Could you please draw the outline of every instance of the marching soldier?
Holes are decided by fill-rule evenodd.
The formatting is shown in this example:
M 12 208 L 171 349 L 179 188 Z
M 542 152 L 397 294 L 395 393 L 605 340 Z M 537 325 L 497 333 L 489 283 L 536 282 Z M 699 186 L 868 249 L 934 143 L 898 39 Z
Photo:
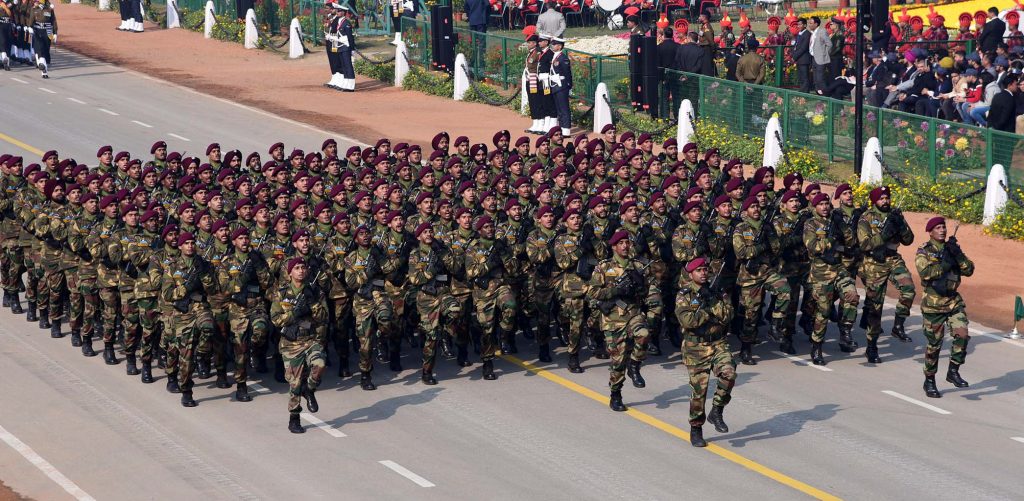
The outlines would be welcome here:
M 593 254 L 594 236 L 593 231 L 583 232 L 583 218 L 576 209 L 568 209 L 562 217 L 562 221 L 567 231 L 555 237 L 554 246 L 555 261 L 562 276 L 557 291 L 562 321 L 561 330 L 567 333 L 568 370 L 573 373 L 581 373 L 585 371 L 579 364 L 579 354 L 586 324 L 588 283 L 592 276 L 597 262 Z
M 887 283 L 892 280 L 896 285 L 900 296 L 891 334 L 902 342 L 910 342 L 911 338 L 905 332 L 904 324 L 909 314 L 915 294 L 913 281 L 904 261 L 898 251 L 899 245 L 911 245 L 915 236 L 898 209 L 891 207 L 891 195 L 888 186 L 874 188 L 870 193 L 871 206 L 859 219 L 857 229 L 857 240 L 865 257 L 862 269 L 866 293 L 866 304 L 868 321 L 866 357 L 871 364 L 881 363 L 877 347 L 877 339 L 881 332 L 881 317 Z
M 453 325 L 461 318 L 461 305 L 450 292 L 449 286 L 450 270 L 458 267 L 461 256 L 448 250 L 441 242 L 434 240 L 433 229 L 429 222 L 422 222 L 415 230 L 414 234 L 418 244 L 410 253 L 409 285 L 414 289 L 416 309 L 419 317 L 419 325 L 424 337 L 422 355 L 421 380 L 428 385 L 436 385 L 437 381 L 433 374 L 436 358 L 436 351 L 442 325 L 449 337 L 454 337 Z
M 506 242 L 495 238 L 495 225 L 489 216 L 481 216 L 474 225 L 479 237 L 471 243 L 465 254 L 466 277 L 472 284 L 472 297 L 475 308 L 477 326 L 481 334 L 481 359 L 483 363 L 482 371 L 484 380 L 494 380 L 498 378 L 493 371 L 493 359 L 497 353 L 497 339 L 507 339 L 513 332 L 517 304 L 515 295 L 507 281 L 508 269 L 515 269 L 515 258 Z
M 555 288 L 561 279 L 561 274 L 557 268 L 554 249 L 555 240 L 559 233 L 555 228 L 555 215 L 550 205 L 539 208 L 536 218 L 539 226 L 531 231 L 526 240 L 526 252 L 532 268 L 532 294 L 537 328 L 536 339 L 538 346 L 538 360 L 543 363 L 551 363 L 550 348 L 551 330 L 554 322 Z
M 373 343 L 377 338 L 390 339 L 393 323 L 393 308 L 384 288 L 384 274 L 382 268 L 384 257 L 379 248 L 371 242 L 371 229 L 366 225 L 357 227 L 354 239 L 356 243 L 355 250 L 345 257 L 345 279 L 348 290 L 354 294 L 352 308 L 355 317 L 356 333 L 359 344 L 359 369 L 361 374 L 360 385 L 363 390 L 370 391 L 377 389 L 370 378 L 373 367 Z
M 708 260 L 700 256 L 687 263 L 685 267 L 688 278 L 684 280 L 675 301 L 675 313 L 683 333 L 683 360 L 688 370 L 691 391 L 689 416 L 691 445 L 695 447 L 706 447 L 702 429 L 705 420 L 711 422 L 720 434 L 730 431 L 723 418 L 724 407 L 731 401 L 731 392 L 736 380 L 735 366 L 727 338 L 734 310 L 728 294 L 719 290 L 709 280 Z M 711 413 L 705 417 L 705 405 L 710 377 L 713 373 L 718 379 Z
M 928 221 L 925 228 L 931 238 L 917 250 L 915 264 L 922 282 L 924 292 L 921 305 L 924 332 L 927 339 L 924 369 L 925 381 L 923 386 L 926 396 L 933 398 L 942 397 L 935 384 L 938 361 L 944 338 L 947 322 L 953 339 L 946 380 L 958 388 L 968 387 L 969 383 L 960 376 L 959 368 L 965 362 L 969 338 L 965 301 L 957 290 L 963 277 L 973 276 L 974 264 L 964 253 L 954 235 L 947 239 L 947 228 L 945 218 L 935 217 Z
M 35 6 L 31 9 L 29 21 L 31 25 L 32 37 L 32 50 L 35 54 L 35 65 L 41 72 L 42 78 L 48 79 L 48 68 L 52 61 L 50 52 L 52 43 L 57 43 L 57 22 L 53 7 L 48 0 L 35 0 Z
M 248 394 L 247 379 L 248 358 L 251 346 L 261 346 L 266 340 L 268 333 L 268 320 L 263 300 L 272 285 L 272 279 L 270 269 L 261 253 L 251 247 L 249 232 L 245 227 L 239 227 L 231 232 L 232 252 L 224 256 L 216 270 L 219 289 L 228 295 L 227 311 L 230 341 L 234 355 L 236 389 L 235 396 L 236 401 L 243 402 L 251 401 L 252 397 Z

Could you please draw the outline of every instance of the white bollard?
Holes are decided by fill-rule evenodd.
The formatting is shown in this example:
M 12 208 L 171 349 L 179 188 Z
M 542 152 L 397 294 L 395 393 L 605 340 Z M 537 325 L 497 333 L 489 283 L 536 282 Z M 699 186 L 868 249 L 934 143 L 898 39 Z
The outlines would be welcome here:
M 1000 182 L 1004 185 L 1008 184 L 1006 173 L 1004 167 L 1000 164 L 994 164 L 990 170 L 987 181 L 983 217 L 983 225 L 987 226 L 993 223 L 995 219 L 1004 209 L 1008 201 L 1008 195 L 1004 189 Z
M 454 77 L 454 93 L 453 98 L 457 101 L 462 101 L 466 92 L 469 88 L 469 79 L 467 75 L 468 69 L 468 65 L 465 56 L 459 52 L 455 60 Z
M 528 99 L 528 87 L 527 89 L 528 81 L 527 76 L 527 72 L 524 68 L 521 78 L 520 97 L 521 95 L 520 112 L 521 115 L 527 115 Z
M 204 38 L 208 39 L 212 37 L 212 28 L 215 23 L 214 10 L 214 4 L 211 0 L 206 3 L 205 9 L 204 28 Z
M 864 153 L 861 169 L 861 176 L 860 180 L 861 184 L 878 185 L 883 182 L 882 164 L 879 160 L 882 154 L 880 143 L 877 137 L 871 137 L 867 142 Z
M 776 169 L 776 173 L 783 158 L 783 146 L 780 142 L 779 138 L 785 137 L 782 134 L 781 124 L 777 115 L 773 114 L 767 124 L 764 139 L 764 149 L 763 153 L 762 166 L 770 166 Z
M 111 4 L 111 0 L 98 0 L 97 6 L 98 10 L 103 11 L 107 11 L 112 9 Z
M 80 4 L 81 2 L 81 0 L 71 0 L 70 3 L 73 4 Z
M 595 90 L 594 105 L 593 132 L 600 134 L 602 129 L 607 125 L 613 123 L 611 110 L 608 99 L 608 90 L 606 84 L 602 82 L 597 85 Z
M 253 49 L 257 48 L 258 34 L 256 23 L 256 17 L 253 9 L 248 9 L 246 13 L 245 20 L 244 47 L 247 49 Z
M 695 115 L 692 103 L 689 99 L 684 99 L 681 104 L 678 113 L 678 118 L 677 134 L 676 141 L 680 152 L 687 143 L 694 142 L 695 130 Z
M 166 27 L 167 29 L 176 28 L 180 28 L 180 20 L 178 16 L 177 4 L 177 0 L 167 0 L 166 7 L 167 5 L 167 16 Z
M 302 44 L 302 35 L 301 26 L 297 18 L 293 18 L 291 21 L 289 31 L 289 58 L 294 59 L 302 57 L 304 54 L 304 50 Z
M 410 69 L 408 58 L 408 49 L 404 41 L 398 41 L 396 44 L 394 78 L 395 76 L 394 85 L 397 87 L 402 87 L 403 82 Z

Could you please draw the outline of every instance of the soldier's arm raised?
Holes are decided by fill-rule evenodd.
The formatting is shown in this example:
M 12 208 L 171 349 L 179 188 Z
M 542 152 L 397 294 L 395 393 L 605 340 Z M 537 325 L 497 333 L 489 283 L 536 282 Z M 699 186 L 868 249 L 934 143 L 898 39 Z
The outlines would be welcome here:
M 934 280 L 942 276 L 949 270 L 948 265 L 944 266 L 945 261 L 941 259 L 933 259 L 924 247 L 917 251 L 915 258 L 915 265 L 921 280 L 926 281 Z
M 685 288 L 677 294 L 675 312 L 681 328 L 690 330 L 698 328 L 706 323 L 710 317 L 708 311 L 701 307 L 700 301 L 696 292 L 690 289 Z
M 873 229 L 869 220 L 868 221 L 869 213 L 865 213 L 858 222 L 857 229 L 857 237 L 863 252 L 868 253 L 884 245 L 884 240 L 882 239 L 881 232 Z

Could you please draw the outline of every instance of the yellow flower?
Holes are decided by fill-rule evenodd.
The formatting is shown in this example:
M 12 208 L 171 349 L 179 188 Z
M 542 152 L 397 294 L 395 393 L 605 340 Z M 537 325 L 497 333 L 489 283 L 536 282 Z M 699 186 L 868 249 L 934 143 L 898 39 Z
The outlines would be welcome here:
M 961 137 L 956 140 L 954 144 L 954 148 L 959 151 L 962 151 L 966 149 L 968 145 L 968 141 L 965 137 Z

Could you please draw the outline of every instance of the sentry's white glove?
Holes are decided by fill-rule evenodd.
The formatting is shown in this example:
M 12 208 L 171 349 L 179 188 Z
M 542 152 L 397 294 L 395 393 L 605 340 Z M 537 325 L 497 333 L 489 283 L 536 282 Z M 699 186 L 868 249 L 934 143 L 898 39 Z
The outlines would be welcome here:
M 53 34 L 52 37 L 52 44 L 56 44 L 57 42 L 57 34 Z

